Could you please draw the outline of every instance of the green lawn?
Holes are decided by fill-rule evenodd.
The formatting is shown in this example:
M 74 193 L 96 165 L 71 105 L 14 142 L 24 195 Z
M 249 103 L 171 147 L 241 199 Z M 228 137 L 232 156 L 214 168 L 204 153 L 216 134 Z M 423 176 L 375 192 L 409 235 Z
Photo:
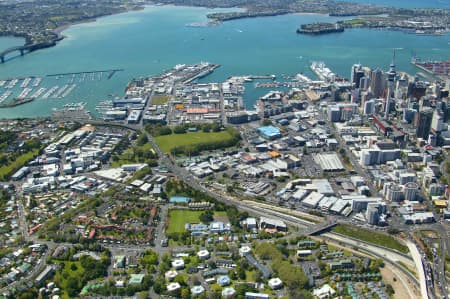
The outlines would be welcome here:
M 200 222 L 199 218 L 203 211 L 178 210 L 171 210 L 170 213 L 170 222 L 167 231 L 169 233 L 184 232 L 186 223 Z
M 12 175 L 12 174 L 23 166 L 29 161 L 39 154 L 39 149 L 35 149 L 35 150 L 25 153 L 19 156 L 12 162 L 6 165 L 0 167 L 0 179 L 4 179 L 8 176 Z
M 168 102 L 169 98 L 169 96 L 165 95 L 154 95 L 151 100 L 151 103 L 154 105 L 159 105 L 166 104 Z
M 84 269 L 79 261 L 64 261 L 64 266 L 61 270 L 57 272 L 53 281 L 59 282 L 58 285 L 61 289 L 62 291 L 61 298 L 64 299 L 69 299 L 70 297 L 67 292 L 67 288 L 68 280 L 71 279 L 75 279 L 75 277 L 79 277 L 83 274 L 85 270 Z M 70 266 L 75 265 L 77 269 L 76 270 L 72 270 Z M 61 263 L 61 261 L 56 261 L 57 263 Z M 63 272 L 68 273 L 66 274 L 62 274 Z
M 367 242 L 397 250 L 403 253 L 408 253 L 408 246 L 404 245 L 397 240 L 393 237 L 389 235 L 361 228 L 343 224 L 338 224 L 333 230 L 334 232 L 349 236 Z
M 151 144 L 149 142 L 141 146 L 139 146 L 131 147 L 127 149 L 119 156 L 119 160 L 117 161 L 113 161 L 112 163 L 112 167 L 119 167 L 125 164 L 129 164 L 140 163 L 139 158 L 137 154 L 137 152 L 141 151 L 145 152 L 150 151 L 154 153 L 156 153 L 155 152 Z
M 214 142 L 226 140 L 232 138 L 231 134 L 227 131 L 221 131 L 219 132 L 208 132 L 210 133 L 202 132 L 191 132 L 183 134 L 174 134 L 168 135 L 158 136 L 154 138 L 157 143 L 163 152 L 168 153 L 174 148 L 179 146 L 183 146 L 196 145 L 208 142 Z

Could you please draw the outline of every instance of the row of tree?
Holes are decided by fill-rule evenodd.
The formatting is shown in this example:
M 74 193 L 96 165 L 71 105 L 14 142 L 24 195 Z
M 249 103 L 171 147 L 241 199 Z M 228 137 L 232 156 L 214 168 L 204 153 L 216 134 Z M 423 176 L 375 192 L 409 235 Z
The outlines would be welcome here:
M 189 155 L 197 155 L 203 151 L 209 151 L 218 149 L 222 149 L 238 145 L 241 139 L 239 132 L 233 128 L 230 127 L 226 129 L 229 134 L 229 138 L 225 138 L 221 140 L 210 141 L 206 141 L 201 143 L 190 145 L 183 145 L 175 147 L 171 149 L 171 154 L 176 155 L 182 155 L 180 154 Z
M 146 131 L 153 136 L 158 136 L 174 134 L 182 134 L 186 133 L 190 130 L 194 129 L 195 131 L 212 132 L 218 132 L 223 128 L 217 123 L 206 123 L 202 124 L 181 124 L 174 127 L 167 126 L 159 124 L 150 124 L 145 127 Z

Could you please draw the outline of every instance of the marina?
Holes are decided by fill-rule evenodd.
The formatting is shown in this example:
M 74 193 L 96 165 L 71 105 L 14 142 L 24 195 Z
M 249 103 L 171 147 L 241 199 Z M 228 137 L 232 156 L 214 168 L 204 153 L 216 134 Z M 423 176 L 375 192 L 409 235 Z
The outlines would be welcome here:
M 30 78 L 25 78 L 22 83 L 21 86 L 21 88 L 26 88 L 32 79 Z
M 15 79 L 11 80 L 7 86 L 6 87 L 6 88 L 11 89 L 15 87 L 15 86 L 19 81 L 19 79 Z
M 7 91 L 3 94 L 0 96 L 0 104 L 2 104 L 12 93 L 12 92 L 8 90 L 9 91 Z
M 44 87 L 40 88 L 36 91 L 33 93 L 31 97 L 34 98 L 38 98 L 45 92 L 46 88 L 42 88 Z
M 54 86 L 47 91 L 43 96 L 42 98 L 44 99 L 48 99 L 59 87 L 57 84 L 56 86 Z
M 32 90 L 32 88 L 24 88 L 22 92 L 21 92 L 17 98 L 22 99 L 26 98 L 28 95 Z
M 80 77 L 80 82 L 81 82 L 85 81 L 86 77 L 86 75 L 89 75 L 89 79 L 92 81 L 95 80 L 95 75 L 97 75 L 98 80 L 101 80 L 103 76 L 103 72 L 108 74 L 107 79 L 111 79 L 116 72 L 124 71 L 124 69 L 111 69 L 109 70 L 100 70 L 86 71 L 74 72 L 62 73 L 50 74 L 46 76 L 49 77 L 56 77 L 57 79 L 68 76 L 72 76 L 71 77 L 73 81 L 77 75 L 82 75 L 81 79 Z
M 60 98 L 61 94 L 69 87 L 69 85 L 65 85 L 63 86 L 56 91 L 51 98 Z
M 74 84 L 72 85 L 68 88 L 65 91 L 61 96 L 63 98 L 67 97 L 77 86 L 78 85 Z
M 42 78 L 38 77 L 37 77 L 32 84 L 33 87 L 38 87 L 42 81 Z
M 52 107 L 83 99 L 96 114 L 95 106 L 99 101 L 108 99 L 110 94 L 121 95 L 130 78 L 159 74 L 174 65 L 185 62 L 207 60 L 225 65 L 209 77 L 200 79 L 200 83 L 223 82 L 232 75 L 277 74 L 276 82 L 295 81 L 295 78 L 282 79 L 278 76 L 302 72 L 314 81 L 320 81 L 310 70 L 311 61 L 323 61 L 338 76 L 348 76 L 348 66 L 361 61 L 371 65 L 386 65 L 386 57 L 391 55 L 391 48 L 404 48 L 397 54 L 396 63 L 403 71 L 414 73 L 425 72 L 410 64 L 411 52 L 417 52 L 424 60 L 439 61 L 448 59 L 448 36 L 416 35 L 402 32 L 365 29 L 346 30 L 342 33 L 318 36 L 296 34 L 295 30 L 302 24 L 315 23 L 335 23 L 339 19 L 325 15 L 285 15 L 274 18 L 258 18 L 234 21 L 223 26 L 203 28 L 185 28 L 186 24 L 204 21 L 205 10 L 197 8 L 173 7 L 162 6 L 131 13 L 139 22 L 127 23 L 122 26 L 109 26 L 110 22 L 119 22 L 129 14 L 99 18 L 96 34 L 89 25 L 72 26 L 66 34 L 77 37 L 61 41 L 61 45 L 20 59 L 15 59 L 2 66 L 0 81 L 6 81 L 0 91 L 0 96 L 13 78 L 34 78 L 26 87 L 31 87 L 40 76 L 43 82 L 28 95 L 32 96 L 40 87 L 46 88 L 33 104 L 0 111 L 1 116 L 6 118 L 44 116 L 50 116 Z M 264 92 L 263 88 L 255 88 L 255 83 L 272 83 L 267 81 L 249 78 L 244 82 L 245 90 L 241 97 L 249 110 Z M 39 100 L 55 85 L 66 85 L 79 85 L 63 100 L 56 100 L 54 104 Z M 115 48 L 117 38 L 131 32 L 129 42 Z M 20 80 L 7 101 L 20 95 Z M 107 80 L 113 69 L 125 69 Z M 93 82 L 86 71 L 98 71 Z M 184 41 L 183 47 L 172 47 L 175 41 Z M 156 40 L 162 43 L 156 48 L 152 42 Z M 174 34 L 171 28 L 182 28 Z M 98 39 L 98 34 L 104 35 L 105 39 Z M 47 77 L 48 73 L 59 76 Z

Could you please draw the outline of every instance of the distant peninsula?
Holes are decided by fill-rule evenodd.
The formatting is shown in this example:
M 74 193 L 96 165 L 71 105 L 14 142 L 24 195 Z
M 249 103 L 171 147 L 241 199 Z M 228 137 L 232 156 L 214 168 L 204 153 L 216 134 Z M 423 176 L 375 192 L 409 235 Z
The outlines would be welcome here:
M 343 27 L 337 23 L 333 24 L 334 23 L 313 23 L 309 24 L 304 24 L 299 27 L 296 32 L 300 34 L 318 35 L 323 34 L 333 33 L 344 32 L 344 27 Z
M 56 45 L 56 42 L 64 38 L 60 33 L 67 27 L 74 24 L 92 21 L 99 17 L 140 9 L 144 7 L 141 2 L 135 4 L 125 0 L 98 0 L 94 1 L 86 0 L 73 1 L 57 0 L 42 0 L 38 1 L 10 1 L 0 2 L 0 36 L 10 36 L 21 37 L 25 39 L 25 46 L 32 46 L 34 50 L 38 48 L 43 48 Z
M 145 0 L 138 1 L 118 0 L 80 0 L 76 1 L 54 0 L 40 0 L 38 1 L 0 1 L 0 36 L 15 36 L 25 38 L 25 46 L 32 46 L 38 48 L 42 45 L 55 45 L 57 41 L 63 38 L 61 31 L 68 26 L 78 23 L 92 21 L 99 17 L 135 10 L 143 9 L 145 5 L 161 4 L 215 8 L 240 8 L 240 11 L 221 12 L 208 14 L 209 24 L 215 24 L 236 19 L 256 17 L 273 16 L 294 13 L 317 13 L 343 17 L 355 17 L 355 19 L 338 22 L 339 29 L 328 28 L 328 25 L 322 25 L 314 29 L 318 25 L 310 24 L 311 29 L 300 29 L 299 33 L 318 34 L 334 32 L 347 28 L 381 28 L 409 30 L 434 34 L 440 34 L 450 32 L 450 9 L 412 9 L 388 7 L 367 4 L 343 2 L 339 2 L 331 0 L 274 0 L 268 1 L 246 0 L 160 0 L 156 2 Z

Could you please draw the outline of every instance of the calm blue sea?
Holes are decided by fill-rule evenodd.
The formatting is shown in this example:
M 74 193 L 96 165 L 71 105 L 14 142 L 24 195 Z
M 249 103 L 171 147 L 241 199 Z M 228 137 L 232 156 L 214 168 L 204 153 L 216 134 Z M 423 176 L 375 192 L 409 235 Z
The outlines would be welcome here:
M 321 60 L 338 74 L 349 77 L 351 65 L 358 62 L 371 67 L 388 68 L 394 48 L 398 48 L 397 55 L 398 69 L 412 73 L 419 71 L 409 63 L 412 52 L 425 59 L 448 59 L 450 51 L 450 35 L 438 36 L 419 36 L 402 32 L 360 29 L 348 30 L 344 33 L 319 36 L 298 35 L 294 32 L 300 24 L 319 21 L 333 21 L 338 20 L 324 15 L 300 14 L 238 20 L 211 27 L 190 27 L 185 25 L 195 22 L 204 22 L 210 9 L 166 6 L 153 6 L 140 11 L 101 18 L 96 22 L 74 26 L 63 32 L 67 37 L 55 47 L 34 52 L 23 57 L 10 57 L 8 62 L 0 66 L 0 78 L 19 77 L 35 75 L 45 77 L 42 86 L 49 88 L 69 84 L 78 84 L 73 92 L 64 99 L 40 99 L 18 107 L 0 110 L 0 117 L 27 117 L 49 115 L 52 107 L 61 107 L 66 103 L 83 101 L 88 103 L 87 107 L 93 110 L 99 101 L 122 95 L 127 84 L 132 78 L 157 74 L 179 63 L 192 63 L 206 61 L 223 65 L 204 81 L 221 81 L 232 75 L 259 74 L 295 74 L 301 72 L 313 77 L 309 69 L 310 61 Z M 112 69 L 123 68 L 123 72 L 116 73 L 109 81 L 104 75 L 100 81 L 98 76 L 84 78 L 67 76 L 47 78 L 48 74 Z M 245 96 L 247 106 L 251 107 L 258 97 L 267 90 L 255 89 L 250 83 Z M 21 39 L 9 38 L 0 38 L 0 49 L 23 43 Z M 14 90 L 17 95 L 21 90 L 18 83 Z M 5 88 L 0 88 L 0 95 L 4 93 Z

